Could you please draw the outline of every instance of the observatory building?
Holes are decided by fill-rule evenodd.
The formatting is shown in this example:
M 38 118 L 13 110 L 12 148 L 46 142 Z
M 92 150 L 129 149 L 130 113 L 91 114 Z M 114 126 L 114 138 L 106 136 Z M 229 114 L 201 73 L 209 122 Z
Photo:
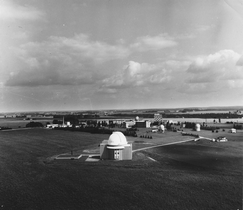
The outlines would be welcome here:
M 165 131 L 165 127 L 162 123 L 158 128 L 159 128 L 159 132 L 160 130 L 163 134 Z
M 127 142 L 127 140 L 123 133 L 116 131 L 111 134 L 108 140 L 103 140 L 101 144 L 100 145 L 100 159 L 109 160 L 131 160 L 132 158 L 132 144 Z

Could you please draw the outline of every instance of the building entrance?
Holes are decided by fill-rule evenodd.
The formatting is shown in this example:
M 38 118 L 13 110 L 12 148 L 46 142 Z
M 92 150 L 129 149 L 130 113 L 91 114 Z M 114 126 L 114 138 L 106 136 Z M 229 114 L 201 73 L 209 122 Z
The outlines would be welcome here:
M 120 156 L 120 154 L 119 150 L 114 150 L 114 158 L 115 160 L 119 160 Z

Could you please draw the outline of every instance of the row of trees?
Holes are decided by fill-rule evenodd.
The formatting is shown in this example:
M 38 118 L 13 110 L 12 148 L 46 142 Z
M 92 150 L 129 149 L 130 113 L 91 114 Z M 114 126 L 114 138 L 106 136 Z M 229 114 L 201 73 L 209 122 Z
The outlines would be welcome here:
M 89 126 L 84 126 L 86 127 L 73 128 L 75 127 L 57 127 L 53 129 L 57 130 L 61 130 L 83 132 L 95 133 L 98 134 L 96 133 L 107 134 L 112 134 L 112 133 L 114 130 L 109 129 L 109 128 Z M 120 131 L 126 136 L 130 136 L 137 137 L 137 134 L 135 130 L 133 129 L 128 129 L 125 131 Z
M 31 122 L 27 124 L 26 123 L 26 127 L 31 127 L 29 128 L 36 127 L 44 127 L 42 123 L 38 122 Z
M 181 114 L 175 113 L 163 113 L 163 117 L 166 118 L 202 118 L 206 119 L 206 118 L 210 119 L 215 118 L 215 119 L 219 119 L 224 118 L 222 119 L 231 118 L 239 118 L 240 116 L 240 115 L 233 113 L 196 113 L 192 114 L 188 113 L 179 113 Z M 119 113 L 118 114 L 114 114 L 110 116 L 125 118 L 134 118 L 137 116 L 144 118 L 154 118 L 154 114 L 145 113 L 141 114 L 135 113 L 137 114 L 129 114 L 123 113 L 125 114 Z

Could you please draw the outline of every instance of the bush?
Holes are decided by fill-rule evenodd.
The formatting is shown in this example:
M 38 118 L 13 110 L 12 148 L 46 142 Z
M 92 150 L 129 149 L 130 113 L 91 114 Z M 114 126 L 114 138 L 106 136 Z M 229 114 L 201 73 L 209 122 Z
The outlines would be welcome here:
M 243 126 L 238 124 L 237 124 L 233 126 L 233 128 L 238 129 L 243 129 Z
M 184 136 L 192 136 L 198 138 L 199 138 L 199 135 L 197 134 L 190 133 L 184 132 L 180 133 Z
M 26 127 L 44 127 L 42 123 L 38 122 L 31 122 L 27 124 L 26 123 Z
M 13 128 L 7 127 L 0 127 L 0 130 L 8 130 Z

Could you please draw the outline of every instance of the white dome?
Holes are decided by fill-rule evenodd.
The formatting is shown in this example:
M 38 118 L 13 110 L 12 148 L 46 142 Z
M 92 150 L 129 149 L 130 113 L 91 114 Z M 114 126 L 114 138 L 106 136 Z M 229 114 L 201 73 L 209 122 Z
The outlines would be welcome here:
M 165 129 L 164 125 L 160 125 L 160 129 L 163 130 Z
M 139 116 L 136 116 L 135 120 L 138 121 L 139 121 Z
M 116 131 L 118 132 L 113 132 L 110 136 L 108 141 L 108 145 L 114 146 L 119 145 L 126 145 L 127 143 L 126 137 L 125 137 L 123 133 Z
M 196 131 L 200 131 L 200 124 L 196 124 L 195 127 L 195 129 Z

